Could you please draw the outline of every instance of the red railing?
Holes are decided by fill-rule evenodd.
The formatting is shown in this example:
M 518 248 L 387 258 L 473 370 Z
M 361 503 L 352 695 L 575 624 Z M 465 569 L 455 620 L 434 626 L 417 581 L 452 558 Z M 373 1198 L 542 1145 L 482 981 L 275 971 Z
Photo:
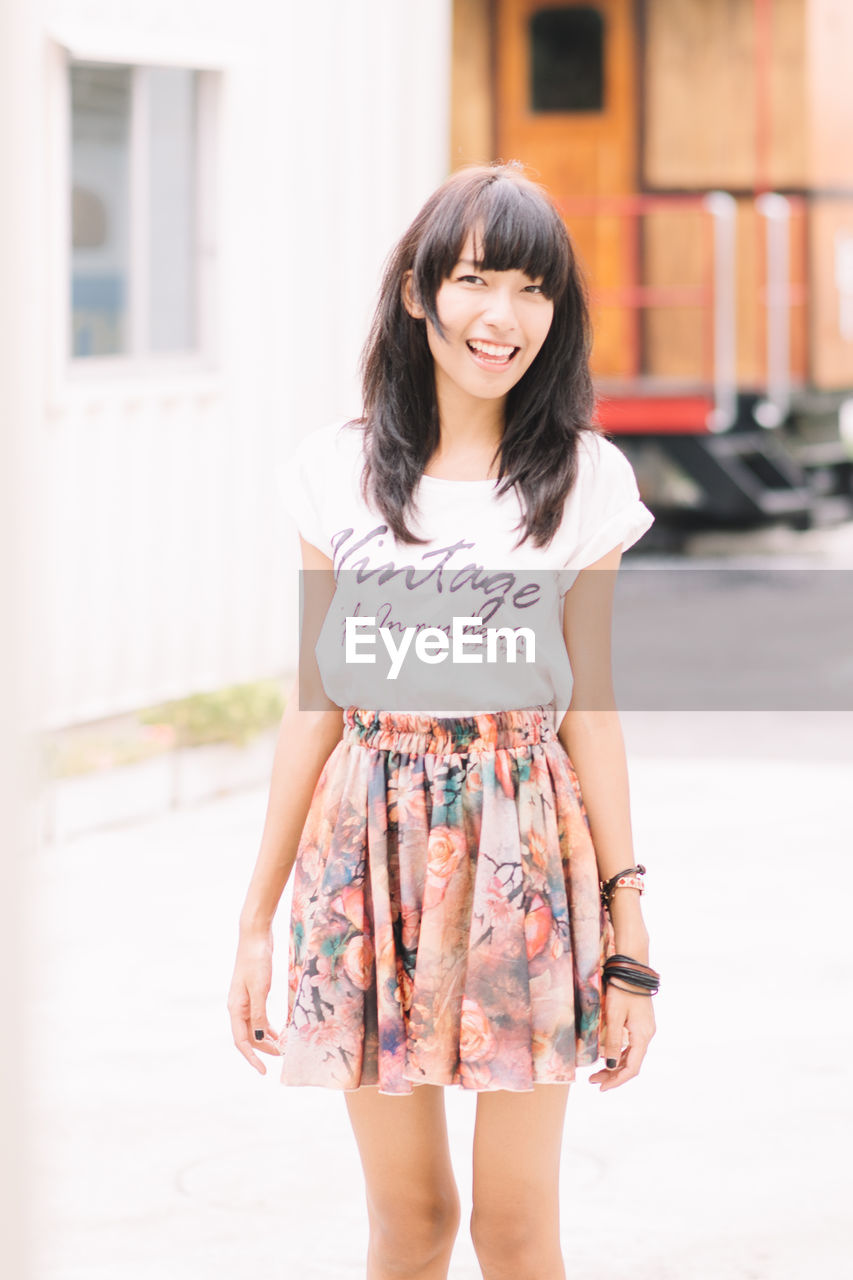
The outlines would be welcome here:
M 604 401 L 608 424 L 619 430 L 645 430 L 650 411 L 658 430 L 725 431 L 737 417 L 737 304 L 738 282 L 736 201 L 724 191 L 693 195 L 631 194 L 610 196 L 574 197 L 556 202 L 569 227 L 578 217 L 619 218 L 623 224 L 618 235 L 617 287 L 590 284 L 595 307 L 623 310 L 624 371 L 610 385 L 634 385 L 629 395 L 618 391 Z M 790 226 L 792 214 L 801 211 L 802 199 L 769 194 L 757 198 L 754 208 L 766 227 L 764 281 L 755 292 L 764 322 L 757 327 L 766 344 L 764 394 L 756 412 L 757 421 L 768 427 L 785 417 L 790 399 L 790 309 L 805 302 L 804 287 L 790 280 Z M 661 390 L 644 366 L 643 313 L 650 308 L 699 308 L 703 319 L 699 355 L 690 393 Z M 698 233 L 702 237 L 698 283 L 687 285 L 643 284 L 642 219 L 651 214 L 682 209 L 703 215 Z

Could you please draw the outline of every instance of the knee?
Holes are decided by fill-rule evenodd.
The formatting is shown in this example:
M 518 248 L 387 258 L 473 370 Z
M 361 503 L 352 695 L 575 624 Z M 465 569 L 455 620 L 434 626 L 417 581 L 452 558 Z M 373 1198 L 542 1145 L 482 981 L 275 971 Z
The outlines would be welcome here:
M 410 1274 L 417 1274 L 432 1261 L 444 1254 L 449 1257 L 460 1225 L 460 1206 L 458 1196 L 450 1191 L 414 1198 L 401 1196 L 394 1204 L 378 1210 L 374 1207 L 371 1217 L 370 1249 L 375 1259 L 387 1273 L 404 1277 Z
M 474 1204 L 470 1221 L 470 1232 L 473 1245 L 485 1277 L 489 1280 L 524 1280 L 528 1278 L 564 1275 L 560 1245 L 558 1212 L 544 1212 L 544 1206 L 530 1207 L 526 1210 L 520 1206 L 513 1211 L 505 1207 Z
M 470 1232 L 473 1245 L 481 1262 L 504 1258 L 508 1264 L 513 1260 L 524 1257 L 529 1247 L 534 1246 L 535 1238 L 531 1223 L 521 1214 L 496 1212 L 490 1209 L 474 1205 L 470 1220 Z

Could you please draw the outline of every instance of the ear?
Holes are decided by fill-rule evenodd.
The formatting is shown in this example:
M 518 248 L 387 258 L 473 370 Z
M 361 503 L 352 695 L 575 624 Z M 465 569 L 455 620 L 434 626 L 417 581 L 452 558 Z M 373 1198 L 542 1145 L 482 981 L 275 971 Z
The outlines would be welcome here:
M 404 275 L 402 283 L 402 297 L 404 305 L 408 313 L 414 318 L 422 319 L 426 317 L 423 309 L 413 296 L 412 285 L 413 272 L 409 270 Z

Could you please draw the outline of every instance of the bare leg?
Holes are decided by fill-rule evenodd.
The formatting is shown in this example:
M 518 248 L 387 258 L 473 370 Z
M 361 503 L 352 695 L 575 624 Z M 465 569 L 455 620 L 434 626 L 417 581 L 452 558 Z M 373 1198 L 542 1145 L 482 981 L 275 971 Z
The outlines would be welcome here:
M 381 1095 L 375 1085 L 344 1093 L 364 1172 L 370 1231 L 366 1280 L 446 1280 L 451 1253 L 460 1222 L 459 1197 L 451 1164 L 442 1086 L 416 1085 L 411 1095 Z
M 562 1136 L 569 1084 L 544 1084 L 535 1086 L 533 1092 L 485 1091 L 478 1094 L 474 1139 L 472 1237 L 484 1280 L 566 1280 L 559 1235 L 559 1172 Z

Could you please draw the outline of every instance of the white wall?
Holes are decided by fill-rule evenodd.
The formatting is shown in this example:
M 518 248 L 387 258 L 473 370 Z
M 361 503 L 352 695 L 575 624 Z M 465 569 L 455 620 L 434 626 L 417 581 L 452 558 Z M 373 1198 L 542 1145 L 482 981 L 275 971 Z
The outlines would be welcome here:
M 48 545 L 43 580 L 48 639 L 44 670 L 45 724 L 58 725 L 99 717 L 185 693 L 292 669 L 295 659 L 296 550 L 294 532 L 280 506 L 275 474 L 299 436 L 332 418 L 360 412 L 356 365 L 373 306 L 382 262 L 420 203 L 447 172 L 451 0 L 330 0 L 303 4 L 236 0 L 50 0 L 46 25 L 44 182 L 48 205 L 44 412 L 41 435 Z M 213 295 L 204 316 L 219 354 L 213 368 L 91 377 L 91 369 L 65 367 L 67 181 L 63 124 L 63 48 L 78 56 L 221 67 L 218 174 L 205 208 L 218 214 Z
M 31 146 L 42 125 L 41 62 L 41 19 L 39 2 L 0 5 L 0 173 L 4 176 L 0 215 L 0 611 L 0 810 L 3 822 L 0 849 L 0 1002 L 5 1020 L 0 1063 L 0 1231 L 3 1274 L 25 1280 L 33 1276 L 32 1245 L 35 1230 L 31 1207 L 37 1176 L 30 1133 L 33 1080 L 43 1028 L 36 1027 L 27 979 L 36 962 L 35 924 L 38 918 L 29 875 L 36 843 L 35 804 L 37 781 L 34 733 L 40 719 L 37 636 L 41 633 L 33 584 L 38 575 L 39 486 L 36 455 L 42 412 L 43 258 L 43 195 L 39 154 Z

